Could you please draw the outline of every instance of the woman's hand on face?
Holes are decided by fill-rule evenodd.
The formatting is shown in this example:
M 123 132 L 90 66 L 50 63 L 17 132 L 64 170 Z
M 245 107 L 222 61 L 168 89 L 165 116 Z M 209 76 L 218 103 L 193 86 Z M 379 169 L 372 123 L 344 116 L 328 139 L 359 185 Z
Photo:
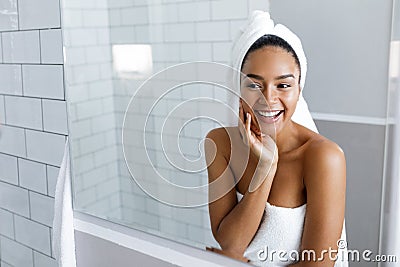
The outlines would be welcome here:
M 255 124 L 252 124 L 252 117 L 250 113 L 246 112 L 246 120 L 245 117 L 244 110 L 242 105 L 242 101 L 240 101 L 239 112 L 239 130 L 243 141 L 246 145 L 250 147 L 251 152 L 260 160 L 257 167 L 260 179 L 264 179 L 268 176 L 274 176 L 276 170 L 278 159 L 278 149 L 274 140 L 268 135 L 262 134 L 261 132 Z M 249 188 L 250 192 L 254 191 L 250 188 L 257 188 L 264 181 L 253 181 L 253 179 Z M 256 128 L 256 130 L 252 129 Z

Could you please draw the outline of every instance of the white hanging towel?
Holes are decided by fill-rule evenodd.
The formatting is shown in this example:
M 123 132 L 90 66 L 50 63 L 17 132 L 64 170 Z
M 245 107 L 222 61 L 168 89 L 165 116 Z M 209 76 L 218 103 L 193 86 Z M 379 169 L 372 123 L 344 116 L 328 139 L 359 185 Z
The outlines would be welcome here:
M 55 196 L 53 227 L 52 229 L 53 233 L 53 240 L 52 245 L 53 253 L 58 263 L 58 267 L 76 267 L 75 246 L 74 234 L 73 215 L 71 189 L 70 160 L 69 153 L 69 142 L 67 137 L 64 152 L 64 154 L 57 181 Z

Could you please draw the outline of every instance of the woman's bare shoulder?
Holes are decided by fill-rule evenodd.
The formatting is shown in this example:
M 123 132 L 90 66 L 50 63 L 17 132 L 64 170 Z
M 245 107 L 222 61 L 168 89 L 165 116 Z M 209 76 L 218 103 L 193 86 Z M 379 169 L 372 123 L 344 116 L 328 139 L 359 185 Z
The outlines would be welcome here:
M 310 160 L 312 161 L 319 158 L 323 158 L 327 157 L 344 155 L 344 153 L 341 147 L 336 143 L 320 134 L 316 133 L 313 133 L 310 137 L 309 141 L 307 142 L 308 144 L 306 148 L 305 154 L 305 158 Z
M 313 133 L 310 138 L 306 147 L 304 155 L 304 172 L 306 177 L 315 177 L 315 179 L 319 179 L 322 177 L 329 177 L 331 173 L 340 173 L 345 170 L 346 166 L 344 151 L 342 149 L 338 144 L 321 135 L 317 133 Z
M 316 158 L 321 157 L 321 155 L 339 154 L 343 154 L 343 150 L 341 149 L 339 145 L 334 142 L 326 137 L 307 128 L 301 125 L 297 124 L 297 125 L 300 138 L 303 144 L 305 144 L 304 157 L 312 162 Z

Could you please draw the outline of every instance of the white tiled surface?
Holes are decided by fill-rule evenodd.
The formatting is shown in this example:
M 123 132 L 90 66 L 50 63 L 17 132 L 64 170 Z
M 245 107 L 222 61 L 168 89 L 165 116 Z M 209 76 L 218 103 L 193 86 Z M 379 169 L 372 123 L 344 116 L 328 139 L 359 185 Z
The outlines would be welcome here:
M 35 30 L 36 31 L 26 31 L 6 32 L 2 33 L 3 55 L 3 62 L 8 63 L 40 63 L 40 52 L 39 31 Z
M 23 65 L 22 68 L 23 75 L 24 93 L 25 96 L 41 97 L 48 98 L 64 100 L 63 75 L 63 69 L 61 65 Z
M 200 41 L 229 41 L 230 39 L 229 28 L 229 21 L 212 21 L 208 22 L 200 22 L 196 24 L 196 28 L 197 40 Z
M 34 257 L 34 265 L 37 267 L 57 267 L 58 265 L 55 259 L 51 258 L 50 257 L 38 252 L 34 251 L 33 254 L 34 254 L 33 259 Z
M 54 215 L 53 213 L 54 207 L 54 198 L 44 195 L 33 192 L 29 192 L 30 205 L 31 215 L 31 219 L 48 226 L 51 228 Z
M 13 238 L 14 236 L 14 226 L 13 213 L 3 209 L 0 209 L 0 234 L 6 236 L 10 238 Z
M 219 42 L 213 44 L 213 61 L 218 62 L 229 62 L 230 60 L 230 55 L 231 57 L 230 51 L 231 43 L 229 42 Z
M 195 34 L 194 27 L 193 23 L 178 23 L 174 24 L 168 24 L 164 25 L 165 41 L 166 42 L 194 42 L 195 38 Z
M 0 183 L 0 205 L 1 207 L 10 211 L 14 213 L 29 217 L 29 210 L 28 191 L 20 187 L 1 182 Z
M 15 96 L 5 96 L 5 111 L 7 124 L 10 125 L 30 128 L 32 129 L 43 130 L 42 115 L 42 109 L 41 100 L 37 98 L 31 98 Z
M 6 262 L 10 264 L 10 266 L 20 266 L 33 267 L 33 250 L 24 245 L 6 237 L 0 236 L 0 245 L 2 261 Z
M 67 134 L 64 94 L 62 38 L 60 24 L 60 9 L 58 0 L 0 0 L 0 170 L 0 265 L 6 267 L 57 267 L 56 261 L 52 258 L 50 248 L 55 186 L 64 146 L 65 138 Z
M 0 32 L 0 63 L 4 62 L 3 61 L 3 57 L 2 46 L 2 36 Z
M 211 5 L 210 1 L 195 2 L 193 1 L 194 2 L 183 3 L 178 5 L 178 17 L 179 21 L 184 22 L 184 21 L 188 22 L 199 21 L 207 21 L 211 19 Z
M 18 185 L 18 171 L 17 158 L 12 156 L 0 153 L 0 168 L 1 172 L 0 176 L 0 180 L 9 183 L 13 184 Z
M 64 153 L 65 137 L 62 135 L 53 134 L 39 131 L 30 130 L 26 130 L 26 138 L 27 158 L 55 166 L 60 166 L 61 164 L 63 153 Z
M 22 85 L 21 66 L 19 65 L 0 64 L 0 76 L 2 80 L 0 84 L 0 94 L 21 95 L 22 95 Z
M 64 101 L 42 99 L 43 113 L 43 120 L 44 130 L 46 131 L 63 134 L 67 135 L 67 117 L 66 102 Z
M 23 159 L 18 159 L 19 171 L 19 182 L 20 186 L 43 194 L 47 194 L 46 168 L 45 164 L 32 161 Z
M 6 31 L 17 30 L 18 28 L 18 14 L 17 10 L 18 0 L 10 0 L 4 1 L 0 1 L 0 9 L 2 12 L 0 15 L 0 31 Z
M 83 26 L 86 27 L 104 26 L 108 26 L 109 22 L 107 19 L 103 19 L 108 17 L 108 10 L 106 9 L 87 9 L 89 10 L 85 10 L 82 12 L 83 18 Z
M 26 157 L 25 138 L 25 134 L 24 129 L 16 127 L 2 125 L 1 127 L 0 150 L 0 152 L 6 153 L 11 155 L 23 157 Z
M 5 124 L 5 111 L 4 96 L 2 95 L 0 95 L 0 124 Z
M 37 0 L 33 1 L 29 0 L 18 0 L 19 19 L 20 23 L 19 27 L 21 30 L 32 29 L 55 28 L 60 28 L 60 2 L 52 0 Z
M 148 16 L 149 12 L 147 7 L 134 7 L 130 8 L 125 8 L 121 10 L 121 21 L 122 25 L 129 25 L 136 24 L 134 25 L 141 24 L 146 24 L 149 20 Z
M 216 1 L 212 1 L 211 3 L 212 17 L 213 20 L 222 20 L 241 19 L 246 17 L 248 13 L 248 2 L 252 2 L 250 1 L 238 1 L 234 3 L 233 5 L 231 0 L 220 0 Z
M 49 30 L 40 30 L 40 39 L 41 63 L 46 64 L 63 64 L 63 53 L 62 38 L 62 34 L 60 29 L 53 29 Z
M 47 188 L 48 194 L 49 196 L 54 197 L 55 193 L 57 179 L 59 171 L 59 168 L 57 167 L 47 165 Z
M 49 227 L 43 225 L 35 222 L 23 217 L 17 215 L 14 217 L 15 231 L 15 239 L 19 242 L 45 254 L 51 257 L 50 240 L 50 231 Z

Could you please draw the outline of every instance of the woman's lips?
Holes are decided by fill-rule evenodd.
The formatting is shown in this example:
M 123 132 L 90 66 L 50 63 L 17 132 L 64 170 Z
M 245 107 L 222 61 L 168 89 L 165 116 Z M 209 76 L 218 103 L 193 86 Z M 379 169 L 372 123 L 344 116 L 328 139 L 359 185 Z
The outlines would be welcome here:
M 255 110 L 254 112 L 259 120 L 262 122 L 269 124 L 276 123 L 280 118 L 284 112 L 284 110 L 270 110 L 266 111 L 260 110 Z

